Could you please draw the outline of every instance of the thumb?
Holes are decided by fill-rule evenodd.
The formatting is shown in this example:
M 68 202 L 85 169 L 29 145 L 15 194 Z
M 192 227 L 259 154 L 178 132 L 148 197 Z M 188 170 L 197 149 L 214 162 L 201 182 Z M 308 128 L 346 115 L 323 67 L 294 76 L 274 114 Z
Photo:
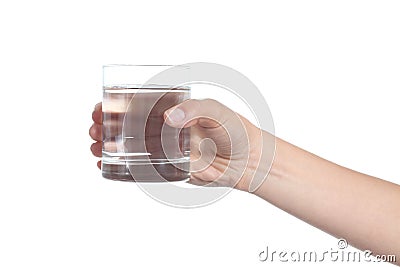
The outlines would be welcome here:
M 164 118 L 167 124 L 173 127 L 186 128 L 198 124 L 203 127 L 212 128 L 217 127 L 220 125 L 224 125 L 229 119 L 238 115 L 227 107 L 215 100 L 211 99 L 197 100 L 199 99 L 190 99 L 169 109 L 165 111 Z

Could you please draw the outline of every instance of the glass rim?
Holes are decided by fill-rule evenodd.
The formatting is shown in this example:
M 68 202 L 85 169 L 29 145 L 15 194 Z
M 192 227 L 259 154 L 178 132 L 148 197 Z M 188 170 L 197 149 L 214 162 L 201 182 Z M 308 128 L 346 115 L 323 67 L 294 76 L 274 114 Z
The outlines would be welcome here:
M 102 66 L 103 68 L 110 67 L 186 67 L 186 68 L 190 66 L 188 66 L 184 64 L 175 64 L 177 65 L 171 64 L 106 64 Z

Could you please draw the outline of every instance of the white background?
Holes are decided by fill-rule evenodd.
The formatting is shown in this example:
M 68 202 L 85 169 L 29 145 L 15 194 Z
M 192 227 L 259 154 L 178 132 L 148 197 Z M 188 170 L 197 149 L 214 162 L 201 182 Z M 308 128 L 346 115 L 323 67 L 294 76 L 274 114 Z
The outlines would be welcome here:
M 176 64 L 201 61 L 227 65 L 247 75 L 261 90 L 270 106 L 275 122 L 277 136 L 342 165 L 395 182 L 400 183 L 399 159 L 400 137 L 398 91 L 400 87 L 400 1 L 110 1 L 39 1 L 2 1 L 0 5 L 0 76 L 2 95 L 0 99 L 1 123 L 0 238 L 0 266 L 260 266 L 270 264 L 258 262 L 258 253 L 267 246 L 277 250 L 336 250 L 336 239 L 308 225 L 254 196 L 240 192 L 234 192 L 213 205 L 198 209 L 179 209 L 165 206 L 147 197 L 135 184 L 110 181 L 102 178 L 89 149 L 91 142 L 88 133 L 94 104 L 101 100 L 102 65 L 113 63 L 152 64 Z

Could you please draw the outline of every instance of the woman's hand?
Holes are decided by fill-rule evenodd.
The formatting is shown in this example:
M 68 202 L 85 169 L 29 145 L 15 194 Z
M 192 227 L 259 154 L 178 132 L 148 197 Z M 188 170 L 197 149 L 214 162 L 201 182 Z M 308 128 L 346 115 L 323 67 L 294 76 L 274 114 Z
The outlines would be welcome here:
M 192 99 L 184 102 L 165 111 L 164 118 L 167 124 L 173 127 L 181 128 L 191 127 L 191 176 L 190 183 L 198 185 L 221 186 L 234 187 L 238 189 L 247 191 L 252 178 L 257 171 L 261 153 L 262 131 L 257 128 L 246 119 L 215 100 L 208 99 L 202 100 L 196 100 Z M 102 106 L 99 102 L 92 113 L 93 123 L 89 131 L 91 138 L 96 141 L 91 146 L 92 153 L 97 157 L 101 157 L 102 151 Z M 101 161 L 98 161 L 96 166 L 101 167 Z
M 92 113 L 92 117 L 93 123 L 90 128 L 89 130 L 89 134 L 94 141 L 96 141 L 96 142 L 92 144 L 90 148 L 94 156 L 99 157 L 103 156 L 102 155 L 102 104 L 101 102 L 96 104 L 93 112 Z M 101 167 L 101 161 L 97 161 L 97 165 L 100 170 Z
M 250 181 L 257 168 L 260 155 L 261 131 L 246 119 L 215 100 L 210 99 L 200 100 L 191 99 L 171 108 L 165 112 L 165 121 L 169 126 L 181 128 L 191 127 L 191 176 L 190 183 L 201 185 L 234 187 L 241 190 L 247 190 Z

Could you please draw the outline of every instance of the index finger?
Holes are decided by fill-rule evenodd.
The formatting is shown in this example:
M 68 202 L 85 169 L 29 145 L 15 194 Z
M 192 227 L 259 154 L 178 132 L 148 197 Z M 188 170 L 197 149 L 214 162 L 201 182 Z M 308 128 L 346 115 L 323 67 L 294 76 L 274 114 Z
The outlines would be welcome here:
M 98 124 L 102 124 L 102 103 L 100 102 L 95 105 L 95 108 L 92 114 L 92 118 L 94 122 Z

